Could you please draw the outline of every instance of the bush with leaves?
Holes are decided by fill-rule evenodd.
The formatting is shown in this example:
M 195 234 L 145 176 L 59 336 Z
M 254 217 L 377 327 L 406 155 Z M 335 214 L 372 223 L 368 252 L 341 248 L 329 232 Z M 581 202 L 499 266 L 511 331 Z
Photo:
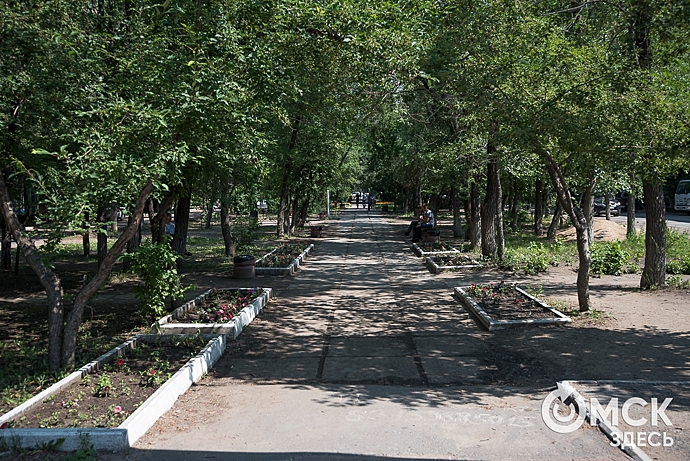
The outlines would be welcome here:
M 258 231 L 259 227 L 258 219 L 250 216 L 237 216 L 234 221 L 233 226 L 233 233 L 237 240 L 237 247 L 243 251 L 244 248 L 251 246 L 256 232 Z
M 181 283 L 181 278 L 176 269 L 176 261 L 181 256 L 173 251 L 168 243 L 153 243 L 147 240 L 133 253 L 123 255 L 123 259 L 130 261 L 130 271 L 140 277 L 144 283 L 134 289 L 135 294 L 140 301 L 139 310 L 142 316 L 148 320 L 154 321 L 166 314 L 165 303 L 168 298 L 180 298 L 189 287 L 184 287 Z
M 531 242 L 528 248 L 512 249 L 507 249 L 505 259 L 501 266 L 506 269 L 515 271 L 520 269 L 524 270 L 525 274 L 535 274 L 539 272 L 544 272 L 548 269 L 549 265 L 555 265 L 559 262 L 551 257 L 546 247 L 541 243 Z
M 622 248 L 621 244 L 617 239 L 611 242 L 601 243 L 593 243 L 591 246 L 591 263 L 590 270 L 593 275 L 621 275 L 630 255 Z

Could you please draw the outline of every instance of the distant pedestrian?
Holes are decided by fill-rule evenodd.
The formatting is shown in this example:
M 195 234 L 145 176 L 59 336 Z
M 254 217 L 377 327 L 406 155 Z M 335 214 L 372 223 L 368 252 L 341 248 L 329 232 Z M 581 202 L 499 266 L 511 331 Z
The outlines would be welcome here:
M 375 202 L 374 196 L 370 194 L 368 197 L 367 206 L 368 204 L 368 212 L 372 210 L 371 209 Z
M 356 196 L 356 207 L 359 208 L 360 198 L 360 193 L 357 193 Z

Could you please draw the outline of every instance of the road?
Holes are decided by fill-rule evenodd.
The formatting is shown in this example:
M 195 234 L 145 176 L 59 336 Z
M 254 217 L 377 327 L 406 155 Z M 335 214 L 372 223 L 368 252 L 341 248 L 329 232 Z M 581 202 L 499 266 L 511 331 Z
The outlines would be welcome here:
M 686 232 L 690 232 L 690 215 L 680 212 L 671 211 L 666 213 L 667 223 L 668 227 L 677 229 Z M 644 227 L 646 224 L 646 215 L 644 211 L 637 211 L 636 213 L 635 220 L 637 227 Z M 621 213 L 621 215 L 617 217 L 612 217 L 613 221 L 621 224 L 626 225 L 627 221 L 627 213 Z

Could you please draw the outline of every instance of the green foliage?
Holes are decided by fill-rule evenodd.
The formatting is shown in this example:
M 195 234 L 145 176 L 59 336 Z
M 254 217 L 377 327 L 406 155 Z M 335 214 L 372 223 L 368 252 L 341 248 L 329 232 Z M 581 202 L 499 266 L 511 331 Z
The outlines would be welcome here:
M 502 267 L 513 271 L 524 270 L 525 274 L 535 274 L 539 272 L 544 272 L 548 269 L 549 265 L 556 265 L 558 262 L 543 243 L 531 242 L 527 248 L 512 248 L 506 250 L 505 260 L 502 263 Z
M 595 275 L 621 275 L 628 260 L 629 255 L 622 247 L 621 243 L 616 240 L 612 242 L 600 243 L 593 243 L 590 248 L 591 252 L 591 261 L 590 272 Z
M 127 259 L 131 265 L 131 271 L 139 276 L 144 282 L 142 286 L 138 286 L 134 290 L 137 297 L 141 301 L 139 307 L 141 315 L 148 320 L 153 321 L 166 314 L 165 303 L 168 298 L 180 298 L 189 287 L 184 287 L 181 283 L 181 279 L 175 267 L 175 262 L 181 257 L 172 250 L 167 243 L 153 243 L 146 241 L 133 253 L 124 255 L 122 259 Z
M 666 278 L 666 283 L 670 288 L 679 289 L 690 289 L 690 280 L 685 280 L 677 275 L 673 275 Z
M 233 233 L 237 240 L 237 249 L 243 252 L 245 248 L 249 248 L 252 244 L 255 235 L 259 228 L 258 219 L 248 216 L 237 216 L 233 223 Z

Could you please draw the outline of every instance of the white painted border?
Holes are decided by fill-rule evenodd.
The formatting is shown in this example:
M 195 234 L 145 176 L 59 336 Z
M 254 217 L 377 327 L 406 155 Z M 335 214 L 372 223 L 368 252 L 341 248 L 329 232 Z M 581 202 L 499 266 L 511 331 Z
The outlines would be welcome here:
M 0 442 L 11 448 L 31 448 L 60 439 L 65 440 L 57 449 L 63 451 L 74 451 L 82 447 L 82 438 L 87 436 L 89 444 L 99 451 L 122 451 L 133 445 L 165 412 L 171 408 L 179 396 L 208 372 L 225 350 L 226 340 L 224 335 L 202 335 L 203 339 L 208 341 L 204 348 L 184 365 L 117 428 L 93 428 L 7 429 L 0 431 Z M 36 405 L 42 403 L 45 398 L 58 392 L 90 372 L 100 369 L 103 365 L 122 355 L 124 350 L 134 347 L 140 342 L 172 341 L 174 339 L 183 339 L 192 335 L 138 335 L 93 361 L 1 417 L 0 424 L 10 421 L 20 416 Z
M 520 320 L 495 320 L 488 315 L 466 292 L 469 287 L 454 287 L 454 291 L 469 310 L 478 317 L 479 321 L 490 331 L 501 329 L 530 325 L 543 325 L 569 323 L 573 321 L 569 317 L 544 303 L 544 302 L 532 296 L 520 288 L 516 286 L 515 289 L 522 294 L 535 302 L 545 309 L 553 313 L 555 318 L 532 319 Z
M 302 262 L 311 251 L 314 247 L 314 244 L 310 244 L 304 251 L 293 260 L 287 268 L 263 267 L 255 267 L 255 275 L 272 275 L 276 276 L 281 275 L 293 275 L 297 270 Z M 277 249 L 272 252 L 266 255 L 259 259 L 259 261 L 269 255 L 276 251 Z
M 425 256 L 424 259 L 431 269 L 434 274 L 439 274 L 445 271 L 450 271 L 462 269 L 468 269 L 479 268 L 483 267 L 480 263 L 474 264 L 470 264 L 459 266 L 440 266 L 433 261 L 430 256 Z
M 416 243 L 412 243 L 412 247 L 413 251 L 418 257 L 422 257 L 426 256 L 431 255 L 431 256 L 436 255 L 451 254 L 460 253 L 460 251 L 451 246 L 451 250 L 444 251 L 430 252 L 423 251 Z
M 179 307 L 170 314 L 162 318 L 151 326 L 152 332 L 162 334 L 193 334 L 198 332 L 210 334 L 221 334 L 229 336 L 233 340 L 237 338 L 244 328 L 257 316 L 270 300 L 273 292 L 272 288 L 262 288 L 262 293 L 254 300 L 233 317 L 233 319 L 226 323 L 170 323 L 194 308 L 207 299 L 213 290 L 211 289 L 205 292 L 201 295 Z M 254 288 L 223 288 L 218 290 L 250 290 Z

